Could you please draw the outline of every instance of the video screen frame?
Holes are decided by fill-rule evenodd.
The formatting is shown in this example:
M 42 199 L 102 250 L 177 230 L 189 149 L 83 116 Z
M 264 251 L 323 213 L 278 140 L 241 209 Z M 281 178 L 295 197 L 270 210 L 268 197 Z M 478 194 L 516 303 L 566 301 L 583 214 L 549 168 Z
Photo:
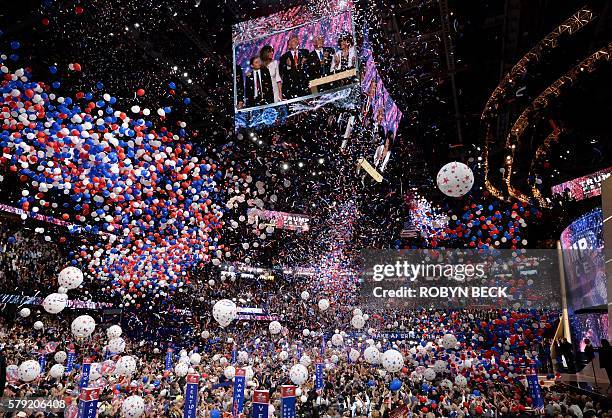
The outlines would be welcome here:
M 357 36 L 355 20 L 355 10 L 351 3 L 350 7 L 309 20 L 306 22 L 291 26 L 287 28 L 271 31 L 263 35 L 240 41 L 232 41 L 232 48 L 233 70 L 233 106 L 235 115 L 248 113 L 265 109 L 285 106 L 294 103 L 301 102 L 349 89 L 354 89 L 360 85 L 361 75 L 361 70 L 360 53 Z M 329 19 L 344 14 L 349 15 L 351 29 L 350 34 L 346 32 L 345 36 L 350 35 L 355 62 L 354 68 L 355 73 L 352 77 L 354 81 L 350 83 L 335 87 L 318 91 L 318 92 L 282 100 L 277 102 L 254 106 L 245 106 L 239 109 L 238 106 L 237 69 L 239 64 L 236 58 L 236 49 L 241 45 L 293 31 L 310 25 L 314 25 L 323 20 Z M 304 47 L 302 38 L 297 49 L 307 49 L 311 52 L 313 50 Z M 334 56 L 339 50 L 336 45 L 332 47 L 334 48 Z M 307 42 L 312 43 L 314 36 L 311 35 Z M 331 47 L 327 45 L 323 45 L 324 49 Z M 241 76 L 246 80 L 246 73 Z

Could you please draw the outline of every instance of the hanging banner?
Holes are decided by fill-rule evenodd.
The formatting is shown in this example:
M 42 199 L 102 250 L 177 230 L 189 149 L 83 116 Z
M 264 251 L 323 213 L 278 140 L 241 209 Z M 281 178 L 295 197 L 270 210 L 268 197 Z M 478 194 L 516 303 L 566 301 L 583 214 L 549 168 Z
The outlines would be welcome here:
M 233 398 L 232 417 L 236 418 L 242 415 L 244 400 L 244 392 L 246 381 L 245 373 L 245 369 L 241 368 L 237 368 L 235 374 L 234 381 Z
M 79 399 L 78 418 L 96 418 L 98 405 L 99 393 L 102 388 L 84 388 L 81 393 Z
M 173 351 L 175 351 L 171 348 L 168 348 L 165 359 L 165 371 L 172 370 L 173 358 Z
M 267 210 L 263 210 L 255 208 L 252 208 L 248 210 L 247 214 L 249 221 L 257 226 L 260 220 L 266 221 L 263 225 L 281 229 L 292 230 L 301 232 L 309 230 L 310 217 L 302 214 L 296 214 Z
M 184 407 L 184 418 L 196 418 L 197 411 L 198 397 L 198 390 L 199 374 L 188 374 L 186 378 L 187 383 L 186 385 Z
M 526 376 L 529 391 L 532 401 L 532 405 L 533 409 L 540 412 L 544 412 L 544 402 L 541 391 L 541 388 L 535 368 L 531 367 L 531 373 Z
M 69 374 L 72 370 L 74 366 L 74 362 L 76 358 L 76 353 L 74 349 L 70 349 L 67 356 L 67 363 L 65 371 L 66 374 Z
M 612 175 L 612 166 L 603 170 L 556 185 L 552 187 L 552 192 L 553 196 L 562 196 L 567 193 L 569 198 L 576 200 L 582 200 L 601 195 L 601 183 Z
M 281 385 L 281 418 L 296 418 L 296 386 L 292 385 Z
M 269 390 L 255 390 L 253 397 L 253 407 L 252 418 L 268 418 L 269 400 Z
M 81 377 L 79 385 L 79 387 L 81 390 L 85 389 L 88 385 L 91 366 L 91 358 L 84 358 L 83 360 L 81 373 Z
M 316 390 L 323 389 L 324 385 L 323 376 L 324 364 L 319 362 L 317 362 L 315 367 L 316 377 Z

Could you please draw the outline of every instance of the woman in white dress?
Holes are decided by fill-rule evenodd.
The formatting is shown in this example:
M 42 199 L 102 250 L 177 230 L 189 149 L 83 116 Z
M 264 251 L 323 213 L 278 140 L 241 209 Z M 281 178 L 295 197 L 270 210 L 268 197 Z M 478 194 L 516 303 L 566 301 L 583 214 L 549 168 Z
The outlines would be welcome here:
M 353 39 L 351 35 L 346 35 L 339 38 L 338 43 L 339 50 L 335 53 L 331 69 L 332 72 L 339 72 L 347 70 L 356 67 L 356 63 L 357 57 L 355 49 L 353 46 Z
M 260 58 L 263 64 L 268 68 L 271 77 L 274 100 L 275 103 L 282 100 L 282 80 L 280 76 L 279 70 L 279 66 L 278 61 L 274 59 L 274 48 L 270 45 L 265 45 L 260 51 Z

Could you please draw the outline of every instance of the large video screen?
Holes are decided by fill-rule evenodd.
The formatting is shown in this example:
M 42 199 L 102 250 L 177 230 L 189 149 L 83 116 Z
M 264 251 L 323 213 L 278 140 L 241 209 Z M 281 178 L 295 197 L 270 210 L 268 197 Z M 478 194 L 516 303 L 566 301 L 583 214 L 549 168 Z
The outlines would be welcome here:
M 240 23 L 233 27 L 234 79 L 234 105 L 236 117 L 236 129 L 243 127 L 255 128 L 283 123 L 289 118 L 305 111 L 330 103 L 337 103 L 341 107 L 347 107 L 346 102 L 352 102 L 353 107 L 359 96 L 359 55 L 356 44 L 352 2 L 345 0 L 330 0 L 298 6 L 269 16 Z

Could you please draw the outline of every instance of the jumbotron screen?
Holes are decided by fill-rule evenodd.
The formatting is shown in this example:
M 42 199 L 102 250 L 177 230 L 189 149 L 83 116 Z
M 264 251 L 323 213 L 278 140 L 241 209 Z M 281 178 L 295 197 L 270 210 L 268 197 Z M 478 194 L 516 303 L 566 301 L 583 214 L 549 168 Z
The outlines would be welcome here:
M 356 44 L 352 2 L 345 0 L 314 1 L 264 17 L 239 23 L 233 27 L 234 87 L 234 101 L 236 129 L 261 127 L 280 124 L 295 115 L 332 103 L 342 107 L 354 107 L 359 95 L 359 55 Z

